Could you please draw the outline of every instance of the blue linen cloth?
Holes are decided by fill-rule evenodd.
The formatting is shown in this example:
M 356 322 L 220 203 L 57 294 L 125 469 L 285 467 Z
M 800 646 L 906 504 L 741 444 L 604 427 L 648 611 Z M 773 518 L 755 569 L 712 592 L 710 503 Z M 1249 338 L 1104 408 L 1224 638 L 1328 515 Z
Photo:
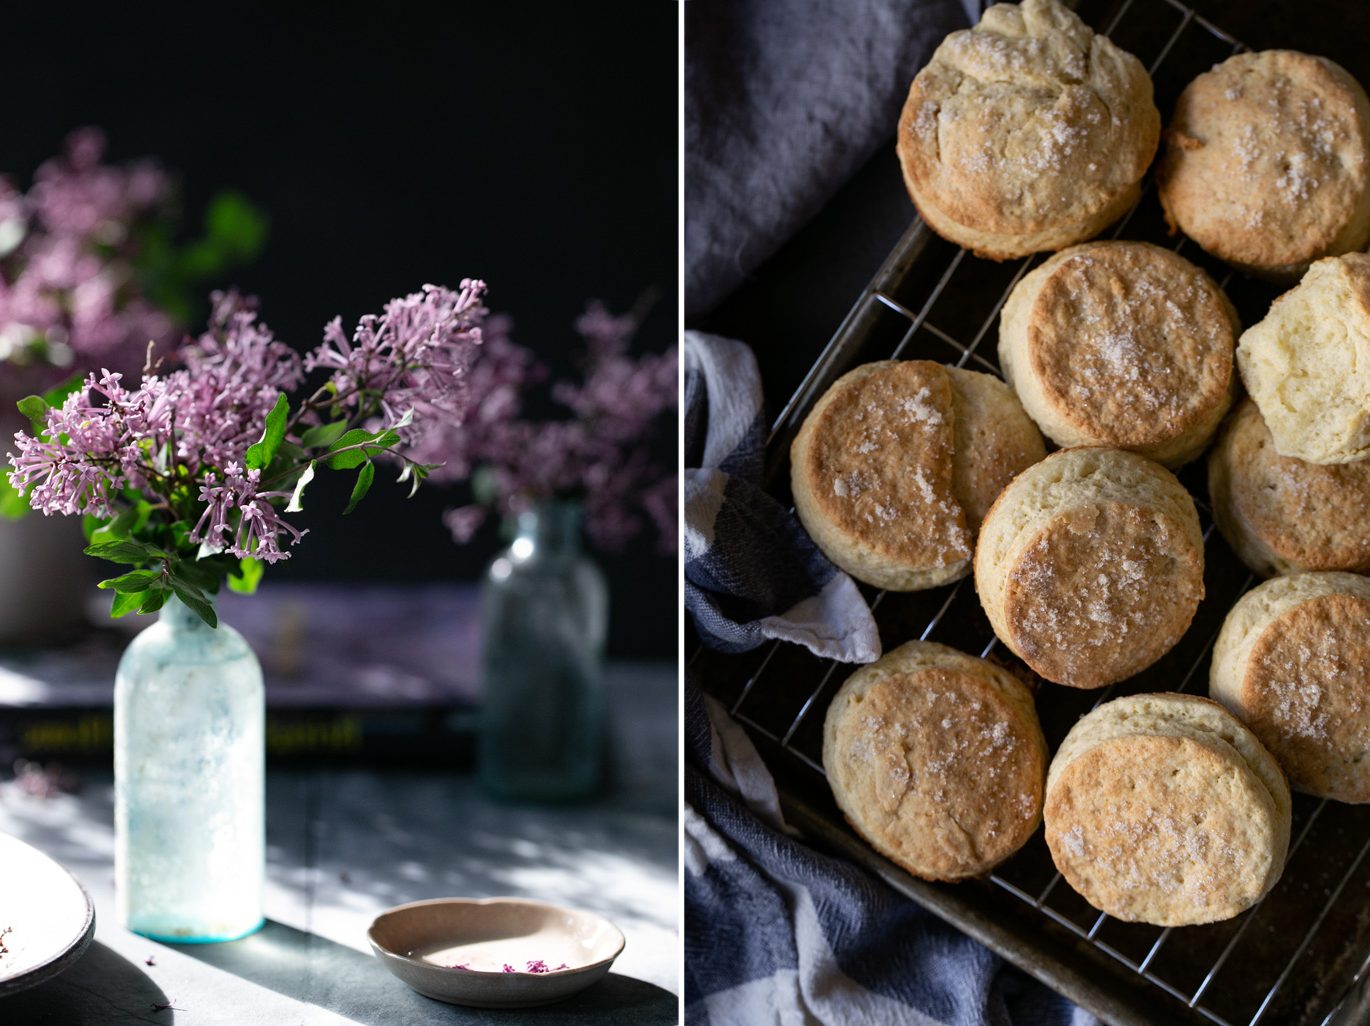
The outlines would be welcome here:
M 750 350 L 739 342 L 695 332 L 685 332 L 685 601 L 704 643 L 726 652 L 745 651 L 773 638 L 802 644 L 819 656 L 850 662 L 871 662 L 880 655 L 880 640 L 870 609 L 853 581 L 825 558 L 788 510 L 759 487 L 765 434 L 759 373 Z
M 693 0 L 686 4 L 685 251 L 686 313 L 692 319 L 704 316 L 818 212 L 851 176 L 884 148 L 893 163 L 893 130 L 912 79 L 947 33 L 979 19 L 981 0 Z
M 1098 1020 L 1011 966 L 928 911 L 847 862 L 816 852 L 796 839 L 783 821 L 774 784 L 748 737 L 723 709 L 688 678 L 685 693 L 685 1021 L 692 1026 L 1073 1026 L 1098 1026 Z

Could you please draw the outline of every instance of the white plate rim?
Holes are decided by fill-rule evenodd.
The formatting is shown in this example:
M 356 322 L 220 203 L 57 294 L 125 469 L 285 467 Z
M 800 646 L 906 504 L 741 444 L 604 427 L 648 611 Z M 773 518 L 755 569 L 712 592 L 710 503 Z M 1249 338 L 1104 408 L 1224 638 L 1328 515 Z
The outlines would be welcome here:
M 95 908 L 90 896 L 84 885 L 64 866 L 46 853 L 14 835 L 0 833 L 0 836 L 21 846 L 57 867 L 69 878 L 85 902 L 85 915 L 81 931 L 66 946 L 42 962 L 16 975 L 7 977 L 0 973 L 0 995 L 9 995 L 42 983 L 62 972 L 81 957 L 93 939 L 95 928 Z

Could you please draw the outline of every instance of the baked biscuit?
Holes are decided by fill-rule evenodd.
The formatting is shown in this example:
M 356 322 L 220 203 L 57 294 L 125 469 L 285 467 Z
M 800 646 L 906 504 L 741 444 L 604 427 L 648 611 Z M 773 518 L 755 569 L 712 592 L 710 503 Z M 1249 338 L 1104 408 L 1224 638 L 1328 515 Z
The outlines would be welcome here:
M 1078 688 L 1097 688 L 1137 674 L 1165 654 L 1183 635 L 1203 594 L 1203 540 L 1193 500 L 1172 474 L 1155 463 L 1128 451 L 1100 448 L 1060 450 L 1024 471 L 1005 488 L 983 522 L 975 556 L 975 582 L 980 601 L 998 638 L 1046 680 Z
M 1316 261 L 1296 287 L 1276 298 L 1264 319 L 1247 329 L 1239 339 L 1236 358 L 1243 383 L 1260 410 L 1279 454 L 1319 464 L 1346 463 L 1370 457 L 1370 255 L 1355 253 Z
M 1353 804 L 1370 802 L 1370 579 L 1344 572 L 1314 572 L 1272 579 L 1245 594 L 1230 611 L 1216 642 L 1210 672 L 1210 694 L 1244 721 L 1277 758 L 1296 790 Z
M 1045 807 L 1045 837 L 1055 865 L 1070 885 L 1095 907 L 1119 920 L 1175 927 L 1232 918 L 1264 897 L 1282 873 L 1290 836 L 1291 796 L 1278 765 L 1253 734 L 1219 705 L 1202 698 L 1175 694 L 1142 694 L 1102 704 L 1073 726 L 1050 764 Z
M 854 673 L 834 696 L 825 719 L 823 761 L 836 801 L 851 825 L 877 850 L 921 879 L 956 880 L 982 874 L 1017 851 L 1035 830 L 1040 818 L 1047 750 L 1028 687 L 997 666 L 938 644 L 913 640 Z
M 814 541 L 840 567 L 864 582 L 903 592 L 935 587 L 968 574 L 974 537 L 984 513 L 1013 475 L 1045 455 L 1043 440 L 1007 386 L 995 377 L 926 361 L 884 361 L 860 366 L 837 380 L 809 413 L 791 449 L 791 482 L 797 514 Z
M 1123 213 L 1140 195 L 1140 181 L 1158 146 L 1160 125 L 1149 76 L 1138 60 L 1095 33 L 1058 0 L 1025 0 L 1021 5 L 998 4 L 988 9 L 977 26 L 948 35 L 912 84 L 898 126 L 897 150 L 908 191 L 924 220 L 942 236 L 994 260 L 1065 247 L 1093 236 Z
M 1257 407 L 1247 398 L 1232 412 L 1208 458 L 1208 485 L 1214 520 L 1223 536 L 1250 569 L 1266 577 L 1312 570 L 1338 570 L 1370 572 L 1370 460 L 1325 466 L 1279 455 Z
M 1160 199 L 1169 222 L 1217 257 L 1259 275 L 1286 280 L 1300 276 L 1312 260 L 1362 248 L 1370 237 L 1370 102 L 1361 86 L 1343 69 L 1328 59 L 1291 51 L 1275 50 L 1235 55 L 1197 78 L 1181 94 L 1167 131 L 1167 146 L 1158 171 Z
M 1141 242 L 1098 242 L 1077 246 L 1055 255 L 1019 282 L 1004 305 L 1000 325 L 999 356 L 1004 375 L 1041 431 L 1060 446 L 1100 445 L 1132 450 L 1173 468 L 1194 458 L 1206 447 L 1231 403 L 1235 386 L 1233 345 L 1239 328 L 1234 308 L 1206 273 L 1169 250 Z

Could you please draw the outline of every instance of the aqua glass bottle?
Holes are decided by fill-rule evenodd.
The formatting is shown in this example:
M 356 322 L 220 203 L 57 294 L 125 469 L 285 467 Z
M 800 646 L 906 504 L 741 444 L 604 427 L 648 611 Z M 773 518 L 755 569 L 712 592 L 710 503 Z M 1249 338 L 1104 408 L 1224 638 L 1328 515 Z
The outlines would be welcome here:
M 602 782 L 605 713 L 601 664 L 608 616 L 608 593 L 603 574 L 581 551 L 581 509 L 577 503 L 544 503 L 518 515 L 516 539 L 489 566 L 483 588 L 483 685 L 478 774 L 486 790 L 497 798 L 553 802 L 594 795 Z
M 120 925 L 147 937 L 177 943 L 229 941 L 261 927 L 264 866 L 264 687 L 259 661 L 241 635 L 229 626 L 210 627 L 174 597 L 162 609 L 158 621 L 134 638 L 119 663 L 115 687 L 115 747 L 116 895 Z

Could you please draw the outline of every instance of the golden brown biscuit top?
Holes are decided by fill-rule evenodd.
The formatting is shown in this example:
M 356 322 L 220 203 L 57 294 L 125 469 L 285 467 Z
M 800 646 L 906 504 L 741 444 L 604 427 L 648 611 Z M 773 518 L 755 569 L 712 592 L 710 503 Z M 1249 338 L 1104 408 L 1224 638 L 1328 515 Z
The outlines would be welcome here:
M 1055 516 L 1025 547 L 1009 572 L 1004 597 L 1006 619 L 1012 634 L 1011 644 L 1040 675 L 1051 681 L 1077 687 L 1093 687 L 1137 673 L 1168 651 L 1185 628 L 1202 592 L 1202 558 L 1183 526 L 1156 510 L 1116 501 L 1070 507 Z
M 988 9 L 978 26 L 949 35 L 914 81 L 899 125 L 899 147 L 910 182 L 950 219 L 990 232 L 1031 232 L 1064 219 L 1087 218 L 1140 178 L 1156 149 L 1160 120 L 1151 99 L 1151 82 L 1140 62 L 1085 25 L 1078 16 L 1054 0 L 1027 0 L 1021 5 L 1000 4 Z
M 928 361 L 886 362 L 830 391 L 812 416 L 816 418 L 805 463 L 798 469 L 809 479 L 815 502 L 827 518 L 842 530 L 864 538 L 873 548 L 892 559 L 924 566 L 946 566 L 969 558 L 972 540 L 953 488 L 954 442 L 952 388 L 946 368 Z
M 1370 565 L 1370 460 L 1336 465 L 1320 465 L 1280 455 L 1256 405 L 1248 399 L 1238 408 L 1222 439 L 1222 457 L 1230 469 L 1229 500 L 1237 517 L 1276 555 L 1298 566 L 1311 570 L 1352 568 Z
M 1185 231 L 1211 252 L 1236 262 L 1272 267 L 1300 264 L 1327 252 L 1359 204 L 1367 182 L 1364 94 L 1344 71 L 1328 60 L 1292 51 L 1275 50 L 1236 55 L 1196 78 L 1181 94 L 1167 133 L 1167 147 L 1160 171 L 1164 201 Z
M 865 689 L 839 724 L 834 755 L 845 762 L 845 806 L 860 808 L 875 817 L 877 841 L 896 850 L 917 851 L 942 863 L 940 875 L 959 876 L 1000 860 L 1019 847 L 1037 823 L 1045 777 L 1045 755 L 1037 743 L 1021 734 L 1015 710 L 981 674 L 937 667 L 910 673 L 893 673 Z
M 1224 918 L 1247 906 L 1259 894 L 1269 869 L 1270 797 L 1248 769 L 1221 749 L 1222 741 L 1208 742 L 1191 737 L 1132 735 L 1103 742 L 1072 761 L 1054 782 L 1047 802 L 1047 839 L 1058 867 L 1078 891 L 1120 918 L 1160 923 L 1173 920 L 1177 910 L 1188 922 Z
M 986 513 L 1003 490 L 1018 473 L 1045 457 L 1045 447 L 1039 431 L 1022 408 L 1011 388 L 998 378 L 981 372 L 951 367 L 949 371 L 955 402 L 955 447 L 958 457 L 954 463 L 954 490 L 967 517 L 970 531 L 977 531 Z
M 1234 326 L 1222 293 L 1204 272 L 1168 250 L 1140 242 L 1090 244 L 1063 258 L 1042 284 L 1028 319 L 1029 361 L 1045 392 L 1056 408 L 1104 444 L 1126 447 L 1150 445 L 1183 434 L 1225 398 L 1234 366 Z
M 1243 694 L 1251 727 L 1283 764 L 1298 767 L 1297 779 L 1310 790 L 1360 796 L 1358 800 L 1370 800 L 1359 763 L 1370 754 L 1370 601 L 1356 595 L 1332 594 L 1305 600 L 1271 622 L 1257 639 L 1247 664 Z

